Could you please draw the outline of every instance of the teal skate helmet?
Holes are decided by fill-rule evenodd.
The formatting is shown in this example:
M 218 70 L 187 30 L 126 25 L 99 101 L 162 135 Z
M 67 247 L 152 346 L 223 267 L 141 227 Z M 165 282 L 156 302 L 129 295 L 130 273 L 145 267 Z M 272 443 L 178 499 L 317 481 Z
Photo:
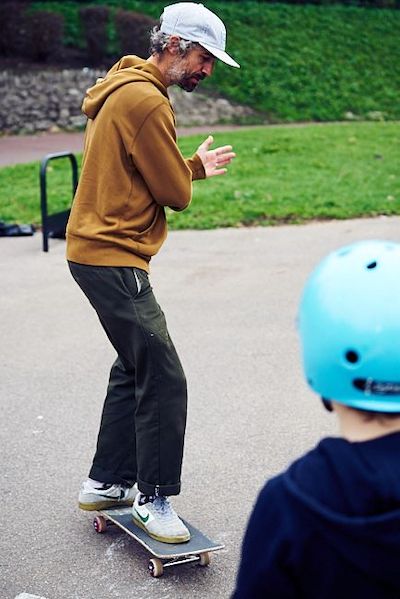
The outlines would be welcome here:
M 375 412 L 400 413 L 400 243 L 373 240 L 359 242 L 340 249 L 327 256 L 311 274 L 305 286 L 299 310 L 298 323 L 302 349 L 304 372 L 310 387 L 324 398 L 334 400 L 354 408 Z

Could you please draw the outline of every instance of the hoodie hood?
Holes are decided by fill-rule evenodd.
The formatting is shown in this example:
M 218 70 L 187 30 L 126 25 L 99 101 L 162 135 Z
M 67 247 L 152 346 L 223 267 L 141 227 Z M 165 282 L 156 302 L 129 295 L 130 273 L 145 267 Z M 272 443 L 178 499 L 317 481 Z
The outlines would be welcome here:
M 109 96 L 116 90 L 124 85 L 136 82 L 148 82 L 157 87 L 164 96 L 168 98 L 167 89 L 161 73 L 156 66 L 134 55 L 128 55 L 123 57 L 109 70 L 104 78 L 97 79 L 96 84 L 87 90 L 82 106 L 82 110 L 88 118 L 94 119 Z
M 318 531 L 335 552 L 367 577 L 372 578 L 379 584 L 389 585 L 393 588 L 400 589 L 398 552 L 400 545 L 400 468 L 399 464 L 400 432 L 366 442 L 350 443 L 343 439 L 325 439 L 311 452 L 293 464 L 285 474 L 283 480 L 287 491 L 300 510 L 306 524 Z

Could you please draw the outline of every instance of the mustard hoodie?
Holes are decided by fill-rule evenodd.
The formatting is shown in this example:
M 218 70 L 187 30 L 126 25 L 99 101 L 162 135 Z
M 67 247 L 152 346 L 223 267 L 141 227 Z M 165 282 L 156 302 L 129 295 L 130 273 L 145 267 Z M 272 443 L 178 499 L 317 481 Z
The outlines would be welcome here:
M 176 143 L 175 118 L 161 73 L 155 66 L 134 56 L 125 56 L 101 79 L 87 91 L 82 108 L 89 120 L 86 129 L 82 169 L 67 228 L 67 259 L 77 263 L 102 266 L 122 266 L 137 267 L 148 271 L 150 258 L 157 253 L 168 234 L 164 206 L 181 211 L 190 204 L 192 193 L 192 180 L 206 178 L 201 160 L 197 154 L 185 161 Z

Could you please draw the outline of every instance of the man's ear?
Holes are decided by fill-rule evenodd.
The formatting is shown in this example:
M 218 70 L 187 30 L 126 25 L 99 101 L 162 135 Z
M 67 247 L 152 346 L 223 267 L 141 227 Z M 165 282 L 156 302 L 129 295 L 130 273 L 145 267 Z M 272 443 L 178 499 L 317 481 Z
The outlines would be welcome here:
M 180 42 L 180 37 L 178 36 L 172 35 L 174 36 L 171 36 L 166 47 L 166 50 L 172 54 L 175 55 L 179 54 Z

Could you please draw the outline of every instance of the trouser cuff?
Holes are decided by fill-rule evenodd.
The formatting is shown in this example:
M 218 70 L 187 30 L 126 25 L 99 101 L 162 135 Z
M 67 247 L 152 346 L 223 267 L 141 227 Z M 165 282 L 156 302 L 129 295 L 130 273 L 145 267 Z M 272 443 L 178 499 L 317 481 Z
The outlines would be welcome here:
M 89 473 L 89 478 L 102 482 L 106 484 L 118 484 L 132 486 L 136 483 L 136 478 L 129 477 L 125 478 L 115 474 L 110 471 L 104 469 L 97 466 L 93 465 Z
M 141 493 L 148 496 L 160 495 L 165 496 L 178 495 L 181 489 L 181 485 L 180 483 L 169 485 L 157 485 L 145 482 L 138 479 L 138 488 Z

